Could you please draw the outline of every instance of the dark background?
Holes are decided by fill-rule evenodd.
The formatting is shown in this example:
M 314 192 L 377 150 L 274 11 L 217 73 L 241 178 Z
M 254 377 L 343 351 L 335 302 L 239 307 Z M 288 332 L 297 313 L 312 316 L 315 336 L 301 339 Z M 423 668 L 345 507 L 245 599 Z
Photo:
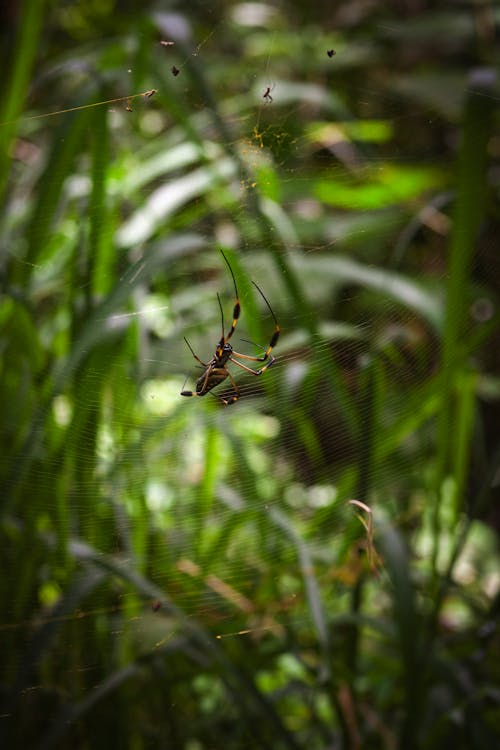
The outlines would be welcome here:
M 0 444 L 0 602 L 0 734 L 8 748 L 319 748 L 492 748 L 500 732 L 498 531 L 499 399 L 499 258 L 498 2 L 450 2 L 208 3 L 47 2 L 4 3 L 0 25 L 3 80 L 0 101 Z M 234 273 L 242 310 L 232 344 L 239 353 L 260 357 L 276 327 L 271 313 L 251 282 L 261 288 L 281 329 L 273 366 L 257 378 L 230 364 L 241 398 L 229 407 L 221 401 L 234 393 L 229 380 L 201 398 L 181 398 L 202 374 L 183 338 L 203 362 L 211 360 L 220 337 L 219 293 L 227 334 L 236 293 L 221 249 Z

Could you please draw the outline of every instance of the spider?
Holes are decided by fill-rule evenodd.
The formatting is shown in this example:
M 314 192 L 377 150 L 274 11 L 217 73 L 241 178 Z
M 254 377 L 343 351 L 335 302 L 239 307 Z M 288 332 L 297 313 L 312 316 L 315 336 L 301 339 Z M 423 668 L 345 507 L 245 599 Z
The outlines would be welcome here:
M 224 321 L 222 304 L 218 293 L 217 297 L 221 313 L 222 325 L 222 334 L 212 358 L 207 364 L 197 356 L 186 338 L 184 339 L 194 358 L 205 370 L 197 380 L 195 391 L 182 390 L 180 395 L 188 397 L 203 396 L 221 383 L 228 377 L 231 382 L 233 392 L 227 397 L 220 397 L 221 402 L 226 405 L 234 404 L 240 397 L 240 389 L 226 365 L 231 362 L 247 372 L 259 377 L 275 362 L 275 358 L 271 354 L 272 349 L 276 346 L 280 335 L 280 327 L 273 311 L 266 297 L 256 283 L 252 282 L 264 300 L 275 322 L 275 329 L 267 349 L 263 349 L 264 353 L 259 357 L 242 354 L 235 351 L 229 342 L 235 330 L 240 315 L 241 307 L 235 277 L 229 261 L 221 250 L 222 255 L 229 269 L 233 281 L 236 299 L 233 311 L 233 318 L 231 327 L 226 337 L 224 330 Z M 255 370 L 238 361 L 234 357 L 257 362 L 264 362 L 269 359 L 267 363 L 259 369 Z
M 268 85 L 263 95 L 263 99 L 265 99 L 267 104 L 268 103 L 272 103 L 273 102 L 273 98 L 270 93 L 274 90 L 275 84 L 273 84 L 269 86 Z

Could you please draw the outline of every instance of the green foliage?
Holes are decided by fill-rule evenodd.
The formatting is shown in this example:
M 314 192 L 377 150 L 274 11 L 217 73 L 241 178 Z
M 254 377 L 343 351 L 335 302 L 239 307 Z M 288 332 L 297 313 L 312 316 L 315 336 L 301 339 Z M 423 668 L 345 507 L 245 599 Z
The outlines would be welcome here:
M 491 41 L 495 17 L 471 4 L 466 13 L 407 10 L 408 18 L 392 17 L 384 4 L 337 3 L 333 35 L 329 4 L 275 6 L 230 2 L 208 11 L 194 2 L 183 16 L 132 3 L 52 5 L 28 1 L 10 30 L 13 49 L 0 120 L 1 263 L 0 328 L 2 622 L 1 725 L 7 748 L 252 748 L 480 748 L 492 746 L 500 730 L 497 542 L 494 512 L 499 462 L 498 262 L 494 251 L 498 230 L 497 52 Z M 202 362 L 210 361 L 220 336 L 219 292 L 227 328 L 235 293 L 220 251 L 228 256 L 243 308 L 232 343 L 237 351 L 260 357 L 274 331 L 274 321 L 251 280 L 261 287 L 281 325 L 274 366 L 257 379 L 231 365 L 242 397 L 228 408 L 217 397 L 231 390 L 229 381 L 203 398 L 180 398 L 187 374 L 191 388 L 201 372 L 183 341 L 185 336 Z

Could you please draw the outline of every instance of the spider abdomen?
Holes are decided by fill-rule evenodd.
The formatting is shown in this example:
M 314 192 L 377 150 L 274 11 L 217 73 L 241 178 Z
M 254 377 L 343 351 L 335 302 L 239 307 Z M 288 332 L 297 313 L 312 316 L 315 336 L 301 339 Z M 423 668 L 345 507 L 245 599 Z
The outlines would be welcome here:
M 200 396 L 204 395 L 218 385 L 228 377 L 228 371 L 224 366 L 218 367 L 217 364 L 213 364 L 211 368 L 198 379 L 196 383 L 196 393 Z

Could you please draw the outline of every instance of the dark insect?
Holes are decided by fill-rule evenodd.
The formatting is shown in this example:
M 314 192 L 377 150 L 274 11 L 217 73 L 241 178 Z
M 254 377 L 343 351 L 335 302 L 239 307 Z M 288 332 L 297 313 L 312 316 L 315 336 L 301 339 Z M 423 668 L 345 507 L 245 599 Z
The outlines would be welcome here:
M 332 58 L 336 53 L 337 52 L 333 49 L 331 49 L 327 51 L 327 53 L 328 57 Z
M 180 70 L 174 65 L 173 67 L 172 65 L 171 71 L 174 77 L 178 76 L 180 72 Z
M 133 110 L 131 100 L 130 98 L 127 98 L 126 102 L 126 106 L 125 108 L 127 112 L 132 112 Z
M 155 612 L 159 611 L 161 607 L 161 602 L 157 599 L 152 601 L 151 606 L 152 610 Z
M 217 294 L 222 320 L 222 334 L 216 348 L 215 353 L 209 363 L 205 363 L 197 356 L 186 338 L 186 343 L 195 359 L 205 370 L 197 380 L 195 391 L 182 390 L 181 395 L 186 397 L 203 396 L 229 377 L 232 387 L 232 393 L 227 397 L 220 397 L 221 402 L 227 405 L 233 404 L 239 399 L 240 391 L 238 386 L 227 367 L 228 362 L 231 362 L 247 372 L 259 377 L 275 362 L 275 358 L 271 354 L 272 349 L 276 346 L 280 335 L 280 327 L 271 306 L 261 290 L 256 283 L 252 282 L 264 300 L 275 322 L 275 329 L 268 346 L 260 357 L 246 355 L 236 352 L 229 342 L 235 330 L 241 311 L 241 307 L 235 277 L 228 260 L 221 249 L 222 255 L 230 271 L 234 286 L 236 299 L 233 311 L 233 318 L 231 327 L 226 337 L 224 330 L 224 320 L 222 306 L 220 298 Z M 234 358 L 260 362 L 270 361 L 259 369 L 255 370 L 238 361 Z
M 271 95 L 271 91 L 275 90 L 274 89 L 274 83 L 272 86 L 268 86 L 265 91 L 263 95 L 263 97 L 266 101 L 266 103 L 271 103 L 273 102 L 273 98 Z

